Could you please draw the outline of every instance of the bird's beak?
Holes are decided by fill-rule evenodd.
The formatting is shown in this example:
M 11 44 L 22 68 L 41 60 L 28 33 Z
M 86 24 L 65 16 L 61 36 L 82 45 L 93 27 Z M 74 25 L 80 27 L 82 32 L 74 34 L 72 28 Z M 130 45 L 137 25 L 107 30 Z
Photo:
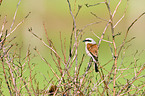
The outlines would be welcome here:
M 83 42 L 86 42 L 86 40 L 83 40 Z

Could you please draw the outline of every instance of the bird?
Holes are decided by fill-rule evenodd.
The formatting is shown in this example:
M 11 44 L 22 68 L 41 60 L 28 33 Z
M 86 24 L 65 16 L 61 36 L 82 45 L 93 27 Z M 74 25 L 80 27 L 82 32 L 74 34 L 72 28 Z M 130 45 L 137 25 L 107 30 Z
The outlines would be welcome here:
M 99 72 L 98 67 L 98 46 L 95 41 L 91 38 L 87 38 L 84 40 L 82 41 L 85 42 L 85 46 L 86 54 L 92 58 L 95 65 L 95 72 Z

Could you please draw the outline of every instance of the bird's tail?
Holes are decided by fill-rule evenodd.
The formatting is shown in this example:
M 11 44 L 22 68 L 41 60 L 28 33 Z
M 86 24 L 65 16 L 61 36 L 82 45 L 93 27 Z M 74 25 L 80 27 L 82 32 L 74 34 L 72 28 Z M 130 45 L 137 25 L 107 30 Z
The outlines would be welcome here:
M 95 72 L 99 72 L 98 67 L 98 62 L 99 64 L 98 59 L 98 57 L 93 55 L 91 52 L 90 53 L 92 56 L 93 62 L 94 60 L 95 68 Z
M 98 62 L 99 64 L 98 59 L 98 57 L 97 57 L 93 55 L 92 55 L 94 59 L 93 62 L 94 60 L 95 68 L 95 72 L 99 72 L 98 67 Z
M 95 72 L 99 72 L 97 63 L 95 62 L 94 61 L 95 67 Z

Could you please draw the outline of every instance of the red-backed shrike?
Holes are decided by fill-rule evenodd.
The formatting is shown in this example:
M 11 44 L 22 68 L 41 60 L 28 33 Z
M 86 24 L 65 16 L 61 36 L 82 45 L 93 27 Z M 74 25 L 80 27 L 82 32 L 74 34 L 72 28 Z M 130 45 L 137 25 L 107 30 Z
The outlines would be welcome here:
M 84 40 L 82 41 L 85 42 L 85 46 L 86 44 L 85 48 L 87 55 L 91 57 L 92 58 L 95 65 L 95 71 L 98 72 L 99 72 L 97 64 L 98 62 L 98 47 L 95 41 L 91 38 L 87 38 Z

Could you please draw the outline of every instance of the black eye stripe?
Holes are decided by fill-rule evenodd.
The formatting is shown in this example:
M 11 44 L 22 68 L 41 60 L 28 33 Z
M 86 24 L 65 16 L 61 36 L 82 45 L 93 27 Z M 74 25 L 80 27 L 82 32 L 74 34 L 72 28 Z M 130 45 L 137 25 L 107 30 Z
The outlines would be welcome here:
M 90 40 L 83 40 L 83 42 L 93 42 Z
M 90 40 L 84 40 L 90 42 L 92 41 Z

